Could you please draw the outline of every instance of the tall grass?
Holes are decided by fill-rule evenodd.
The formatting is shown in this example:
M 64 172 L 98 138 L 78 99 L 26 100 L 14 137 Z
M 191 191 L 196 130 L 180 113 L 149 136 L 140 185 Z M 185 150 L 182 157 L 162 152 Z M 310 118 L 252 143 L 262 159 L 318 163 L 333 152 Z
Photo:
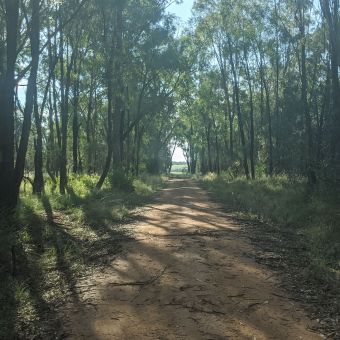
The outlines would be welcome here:
M 121 249 L 121 240 L 133 237 L 123 223 L 134 217 L 134 208 L 148 202 L 155 191 L 162 187 L 164 181 L 162 177 L 144 175 L 137 179 L 129 178 L 131 185 L 128 190 L 117 174 L 114 181 L 109 178 L 104 184 L 102 190 L 96 190 L 97 176 L 80 175 L 70 177 L 66 195 L 59 195 L 56 184 L 49 180 L 46 181 L 44 194 L 40 197 L 33 195 L 28 185 L 22 187 L 17 213 L 10 225 L 0 224 L 0 339 L 44 337 L 58 337 L 50 332 L 59 328 L 54 323 L 57 317 L 53 315 L 55 307 L 64 302 L 66 297 L 70 299 L 76 296 L 74 288 L 77 277 L 92 270 L 96 266 L 104 265 Z M 11 274 L 11 244 L 16 244 L 17 276 Z M 52 320 L 46 323 L 46 319 Z
M 257 218 L 278 225 L 283 231 L 289 229 L 306 238 L 308 242 L 313 262 L 326 267 L 333 271 L 340 271 L 340 200 L 328 191 L 318 190 L 311 192 L 304 178 L 297 178 L 293 180 L 283 175 L 270 178 L 264 177 L 253 181 L 242 178 L 233 179 L 227 174 L 222 174 L 218 176 L 214 174 L 208 174 L 201 179 L 204 186 L 213 192 L 218 199 L 224 202 L 227 207 L 235 213 L 244 214 L 250 218 Z

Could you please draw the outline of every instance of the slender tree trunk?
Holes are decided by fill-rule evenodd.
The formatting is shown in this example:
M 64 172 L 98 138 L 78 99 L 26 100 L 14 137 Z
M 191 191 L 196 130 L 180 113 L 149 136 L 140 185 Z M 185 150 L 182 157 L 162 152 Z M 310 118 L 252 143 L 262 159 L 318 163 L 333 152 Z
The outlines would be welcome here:
M 5 0 L 6 20 L 6 43 L 7 47 L 6 66 L 4 73 L 0 80 L 0 162 L 0 213 L 15 207 L 17 200 L 14 188 L 14 131 L 15 83 L 15 68 L 17 57 L 18 24 L 19 8 L 19 0 Z
M 31 126 L 31 120 L 34 104 L 35 96 L 37 92 L 37 77 L 39 61 L 40 29 L 40 16 L 39 12 L 40 8 L 40 0 L 31 0 L 32 12 L 30 39 L 32 63 L 30 75 L 28 80 L 26 96 L 26 102 L 24 112 L 24 117 L 20 142 L 16 160 L 15 175 L 15 194 L 17 199 L 19 195 L 20 186 L 24 175 L 25 162 L 28 145 Z
M 231 107 L 230 99 L 229 94 L 228 84 L 226 85 L 227 93 L 227 105 L 228 109 L 229 127 L 229 142 L 230 154 L 230 158 L 231 164 L 233 163 L 234 159 L 234 130 L 233 132 L 234 126 L 234 112 L 232 112 Z
M 222 84 L 224 95 L 226 102 L 225 108 L 225 113 L 229 120 L 229 144 L 230 158 L 230 162 L 232 165 L 234 159 L 234 155 L 233 128 L 234 114 L 231 109 L 230 97 L 229 92 L 229 87 L 226 69 L 226 66 L 222 63 L 222 59 L 221 61 L 220 70 L 221 70 L 222 80 Z
M 39 114 L 38 97 L 37 88 L 35 88 L 34 101 L 34 117 L 36 129 L 37 136 L 35 142 L 35 152 L 34 159 L 35 171 L 35 175 L 33 183 L 33 193 L 40 195 L 44 189 L 43 164 L 43 142 L 42 121 L 43 115 L 48 96 L 51 79 L 51 72 L 49 74 L 47 83 L 45 88 L 43 100 L 41 104 L 41 109 Z M 54 68 L 51 70 L 53 73 Z
M 59 164 L 60 168 L 60 179 L 59 188 L 61 195 L 65 194 L 66 185 L 67 177 L 67 158 L 66 160 L 67 154 L 67 131 L 68 115 L 65 106 L 65 102 L 68 101 L 68 98 L 65 99 L 66 94 L 65 91 L 65 81 L 64 58 L 64 36 L 63 30 L 60 30 L 60 51 L 59 49 L 60 57 L 60 82 L 61 104 L 61 144 Z
M 234 88 L 236 103 L 238 118 L 239 128 L 243 154 L 243 165 L 245 173 L 247 179 L 250 179 L 249 169 L 248 165 L 246 144 L 244 131 L 243 120 L 241 109 L 240 100 L 239 86 L 237 77 L 235 64 L 232 52 L 231 45 L 230 41 L 229 40 L 230 56 L 230 60 L 231 66 L 234 82 Z
M 72 146 L 73 162 L 73 173 L 78 173 L 79 171 L 78 149 L 79 145 L 79 122 L 78 113 L 79 101 L 80 71 L 80 66 L 76 67 L 77 58 L 75 58 L 74 64 L 74 68 L 76 75 L 77 73 L 77 78 L 74 84 L 73 95 L 73 115 L 72 126 L 73 136 L 72 134 L 73 140 Z
M 311 118 L 308 102 L 307 96 L 308 86 L 307 80 L 306 57 L 306 46 L 305 41 L 306 37 L 305 32 L 305 18 L 303 4 L 299 2 L 298 8 L 299 14 L 299 25 L 301 44 L 301 101 L 304 114 L 306 127 L 307 137 L 307 169 L 308 181 L 311 185 L 316 183 L 316 179 L 313 162 L 313 136 Z
M 93 74 L 91 71 L 91 81 L 89 97 L 87 110 L 86 127 L 86 131 L 87 153 L 87 173 L 90 174 L 93 172 L 93 150 L 92 131 L 91 133 L 92 127 L 93 102 L 94 90 L 94 85 L 95 83 L 93 78 Z
M 323 160 L 322 149 L 324 133 L 324 126 L 326 113 L 328 113 L 327 115 L 329 116 L 330 109 L 331 93 L 331 84 L 330 73 L 331 73 L 330 69 L 330 65 L 328 65 L 327 78 L 325 86 L 323 100 L 318 121 L 317 142 L 316 163 L 319 171 L 320 169 L 321 161 Z
M 273 147 L 272 126 L 272 121 L 270 103 L 270 96 L 268 86 L 265 78 L 264 71 L 262 52 L 260 50 L 260 59 L 261 57 L 260 66 L 260 72 L 261 82 L 263 85 L 264 93 L 265 91 L 266 110 L 268 126 L 268 150 L 269 148 L 268 157 L 268 172 L 269 176 L 272 176 L 274 171 L 273 158 Z
M 143 128 L 140 127 L 138 123 L 138 126 L 137 131 L 138 129 L 137 138 L 137 142 L 136 159 L 136 172 L 135 170 L 136 176 L 139 176 L 140 164 L 140 157 L 141 145 L 142 139 L 144 132 Z
M 281 2 L 275 0 L 275 55 L 276 53 L 275 62 L 275 114 L 276 120 L 275 124 L 276 138 L 276 147 L 277 163 L 280 163 L 281 156 L 280 151 L 280 133 L 281 129 L 280 126 L 279 103 L 279 90 L 280 68 L 280 62 L 279 43 L 280 45 L 279 38 L 279 18 L 278 14 L 280 9 L 278 8 Z
M 61 83 L 65 85 L 61 86 L 62 99 L 61 120 L 61 145 L 60 168 L 60 192 L 63 196 L 65 194 L 67 185 L 67 158 L 68 132 L 69 110 L 69 97 L 72 67 L 73 65 L 74 51 L 73 51 L 70 59 L 72 60 L 68 61 L 68 48 L 66 58 L 67 63 L 66 78 L 65 80 L 64 73 L 64 43 L 63 32 L 64 31 L 60 30 L 60 36 L 61 72 Z
M 113 163 L 114 168 L 120 169 L 122 166 L 122 157 L 123 135 L 124 107 L 124 103 L 123 98 L 124 94 L 123 77 L 122 63 L 123 51 L 123 5 L 120 1 L 117 6 L 116 10 L 115 31 L 115 51 L 116 53 L 114 61 L 115 85 L 115 103 L 114 107 L 113 128 Z
M 112 160 L 113 152 L 113 85 L 112 76 L 113 78 L 112 71 L 113 56 L 112 52 L 108 62 L 106 75 L 107 79 L 107 93 L 108 101 L 107 122 L 108 126 L 107 127 L 107 154 L 105 163 L 102 174 L 96 186 L 97 190 L 101 188 L 107 176 L 110 169 Z
M 220 162 L 220 148 L 218 138 L 217 132 L 215 135 L 216 154 L 216 170 L 219 175 L 221 171 Z
M 328 25 L 330 45 L 331 65 L 332 91 L 333 106 L 332 111 L 332 131 L 331 150 L 332 165 L 335 170 L 335 178 L 340 179 L 340 90 L 339 73 L 338 69 L 340 65 L 339 58 L 339 0 L 319 0 Z
M 248 56 L 246 50 L 245 52 L 245 63 L 246 73 L 249 91 L 250 113 L 250 154 L 251 172 L 251 176 L 254 181 L 255 177 L 255 163 L 254 152 L 255 147 L 254 126 L 254 110 L 253 93 L 253 89 L 252 84 L 249 67 L 248 60 Z
M 42 137 L 43 139 L 42 132 L 42 116 L 39 115 L 38 105 L 37 98 L 37 91 L 35 94 L 34 113 L 35 123 L 37 136 L 35 142 L 35 152 L 34 159 L 35 173 L 33 185 L 33 193 L 40 195 L 43 191 L 44 187 L 43 168 L 43 144 Z
M 209 171 L 211 172 L 213 171 L 212 166 L 211 148 L 211 130 L 211 125 L 210 120 L 208 126 L 206 129 L 207 149 L 208 147 L 208 163 Z
M 54 119 L 53 113 L 52 92 L 50 88 L 49 91 L 49 108 L 48 125 L 49 133 L 47 147 L 47 151 L 46 170 L 52 180 L 55 185 L 56 183 L 56 171 L 57 167 L 56 156 L 57 150 L 55 144 Z
M 61 134 L 59 120 L 58 114 L 57 95 L 56 79 L 55 72 L 52 72 L 52 86 L 53 102 L 53 106 L 51 106 L 52 109 L 54 113 L 54 117 L 56 132 L 57 141 L 58 149 L 58 163 L 59 161 L 61 146 Z M 53 59 L 56 58 L 57 60 L 57 51 L 54 51 L 54 57 L 53 54 L 51 43 L 49 43 L 49 58 L 50 68 L 53 63 Z M 61 82 L 62 98 L 63 101 L 63 82 Z M 57 49 L 57 44 L 55 39 L 54 45 L 55 43 L 54 49 Z M 60 59 L 60 63 L 62 63 L 64 59 Z M 62 67 L 62 73 L 64 72 Z

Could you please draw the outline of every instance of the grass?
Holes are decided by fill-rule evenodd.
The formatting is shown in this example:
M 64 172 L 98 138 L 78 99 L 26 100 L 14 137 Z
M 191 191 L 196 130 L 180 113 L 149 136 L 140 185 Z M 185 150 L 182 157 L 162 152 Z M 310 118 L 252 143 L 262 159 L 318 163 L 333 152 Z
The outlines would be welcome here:
M 176 163 L 178 164 L 173 164 L 171 169 L 171 173 L 174 174 L 183 174 L 188 173 L 188 167 L 186 163 Z
M 131 189 L 126 191 L 122 188 L 112 187 L 110 180 L 106 181 L 101 191 L 94 189 L 99 177 L 82 175 L 69 178 L 67 195 L 60 195 L 52 182 L 47 181 L 45 192 L 40 198 L 31 194 L 31 188 L 23 186 L 16 217 L 6 225 L 1 222 L 0 261 L 0 339 L 58 337 L 58 322 L 54 309 L 59 305 L 78 298 L 75 289 L 76 278 L 90 271 L 97 266 L 105 266 L 120 249 L 122 240 L 133 237 L 124 224 L 134 218 L 134 209 L 150 201 L 154 192 L 163 186 L 164 178 L 145 175 L 137 179 L 131 179 Z M 17 275 L 11 275 L 11 247 L 14 243 L 17 266 Z
M 291 179 L 286 176 L 276 176 L 272 178 L 260 178 L 253 181 L 242 178 L 233 178 L 228 174 L 224 173 L 219 176 L 212 174 L 196 178 L 211 194 L 217 201 L 222 202 L 231 215 L 243 222 L 245 226 L 243 230 L 254 246 L 254 253 L 250 255 L 256 261 L 280 273 L 281 279 L 280 285 L 299 300 L 309 303 L 305 306 L 313 319 L 319 320 L 314 329 L 324 334 L 335 334 L 339 328 L 340 300 L 340 230 L 339 207 L 340 201 L 338 195 L 322 187 L 311 189 L 304 178 Z
M 304 178 L 291 180 L 286 176 L 278 176 L 271 178 L 262 178 L 252 181 L 242 178 L 232 179 L 226 174 L 219 175 L 209 174 L 200 179 L 203 185 L 208 189 L 231 210 L 237 214 L 241 214 L 251 219 L 257 219 L 277 225 L 282 232 L 289 230 L 296 234 L 297 239 L 302 236 L 306 241 L 310 252 L 311 266 L 318 267 L 332 273 L 340 273 L 340 238 L 339 199 L 330 193 L 319 190 L 311 193 Z

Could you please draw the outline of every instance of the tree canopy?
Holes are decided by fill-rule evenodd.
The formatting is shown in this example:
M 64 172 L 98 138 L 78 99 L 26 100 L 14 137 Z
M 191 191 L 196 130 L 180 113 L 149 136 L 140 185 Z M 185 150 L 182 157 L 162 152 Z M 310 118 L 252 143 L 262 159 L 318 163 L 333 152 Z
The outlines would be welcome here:
M 335 0 L 306 1 L 298 0 L 276 1 L 195 1 L 191 23 L 178 34 L 175 17 L 167 12 L 170 0 L 131 1 L 127 0 L 107 1 L 74 0 L 70 1 L 32 0 L 1 0 L 0 99 L 0 201 L 2 207 L 15 207 L 23 178 L 32 177 L 34 193 L 42 193 L 46 176 L 58 185 L 61 193 L 65 193 L 69 173 L 100 174 L 97 189 L 102 186 L 106 178 L 115 174 L 137 175 L 141 172 L 160 173 L 170 168 L 173 144 L 183 148 L 191 173 L 229 171 L 236 175 L 242 174 L 249 178 L 284 173 L 294 176 L 306 176 L 311 185 L 321 182 L 333 183 L 339 179 L 340 164 L 339 41 L 338 33 L 339 5 Z

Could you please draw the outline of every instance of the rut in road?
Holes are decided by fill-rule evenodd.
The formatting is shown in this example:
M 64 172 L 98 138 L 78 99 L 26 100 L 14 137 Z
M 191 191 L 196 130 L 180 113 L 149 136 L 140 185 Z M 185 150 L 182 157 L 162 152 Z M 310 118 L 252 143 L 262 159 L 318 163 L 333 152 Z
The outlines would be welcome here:
M 171 180 L 168 184 L 167 188 L 161 191 L 155 203 L 147 207 L 142 220 L 134 226 L 135 241 L 124 243 L 124 250 L 107 270 L 93 274 L 78 284 L 79 298 L 61 311 L 67 337 L 73 339 L 307 339 L 320 339 L 320 336 L 308 330 L 312 323 L 299 303 L 290 298 L 279 287 L 279 278 L 268 269 L 254 262 L 247 255 L 254 249 L 239 232 L 240 226 L 223 212 L 218 204 L 210 201 L 206 192 L 190 180 Z

